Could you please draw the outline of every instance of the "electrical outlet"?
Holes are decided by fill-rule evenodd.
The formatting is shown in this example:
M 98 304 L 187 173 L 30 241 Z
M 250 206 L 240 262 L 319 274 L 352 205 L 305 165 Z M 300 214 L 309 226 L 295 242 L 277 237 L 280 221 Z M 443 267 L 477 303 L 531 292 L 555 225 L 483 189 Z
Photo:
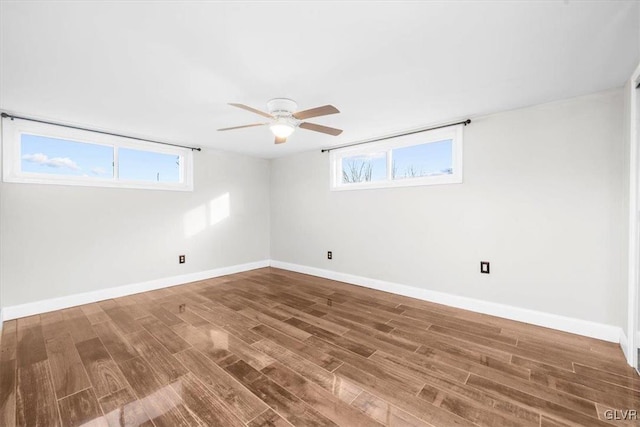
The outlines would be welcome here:
M 480 264 L 480 272 L 483 274 L 490 274 L 490 263 L 487 261 L 481 261 Z
M 184 255 L 179 255 L 179 263 L 182 264 L 186 262 L 186 256 Z
M 327 254 L 327 259 L 331 260 L 332 258 L 332 251 L 328 251 Z

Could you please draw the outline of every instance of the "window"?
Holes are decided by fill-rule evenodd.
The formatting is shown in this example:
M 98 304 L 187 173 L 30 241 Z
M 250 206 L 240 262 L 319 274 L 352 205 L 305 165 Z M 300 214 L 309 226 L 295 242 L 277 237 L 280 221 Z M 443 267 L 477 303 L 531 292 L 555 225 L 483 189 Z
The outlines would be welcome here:
M 338 149 L 331 151 L 331 189 L 336 190 L 345 190 L 458 183 L 462 183 L 462 126 L 449 128 L 393 138 L 388 140 Z
M 165 182 L 176 183 L 180 182 L 180 155 L 154 152 L 134 149 L 121 148 L 118 155 L 119 163 L 119 178 L 123 180 L 135 181 L 158 182 Z
M 342 158 L 342 184 L 360 183 L 367 182 L 373 182 L 386 180 L 387 174 L 387 152 L 379 152 L 362 155 L 356 155 Z
M 137 141 L 126 138 L 15 119 L 17 120 L 3 120 L 3 180 L 8 182 L 96 186 L 176 190 L 188 191 L 193 189 L 192 170 L 192 151 L 187 149 Z

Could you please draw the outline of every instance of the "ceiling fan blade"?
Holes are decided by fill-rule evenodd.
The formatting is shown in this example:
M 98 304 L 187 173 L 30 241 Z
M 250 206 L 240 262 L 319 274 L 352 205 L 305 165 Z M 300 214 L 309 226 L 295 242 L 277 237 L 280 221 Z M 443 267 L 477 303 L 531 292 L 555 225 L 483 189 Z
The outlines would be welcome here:
M 276 135 L 275 140 L 275 144 L 281 144 L 286 142 L 287 138 L 285 138 L 277 137 Z
M 294 113 L 292 116 L 299 120 L 303 120 L 309 118 L 322 116 L 339 113 L 340 111 L 335 107 L 331 105 L 327 105 L 318 107 Z
M 244 125 L 240 126 L 230 127 L 218 129 L 218 131 L 224 131 L 236 129 L 252 127 L 259 126 L 261 126 L 269 124 L 270 123 L 256 123 L 254 124 Z
M 265 117 L 273 119 L 274 117 L 270 114 L 253 108 L 243 104 L 235 103 L 229 103 L 229 105 L 249 111 L 262 116 Z
M 300 123 L 299 127 L 302 128 L 335 136 L 339 135 L 344 131 L 339 129 L 329 127 L 317 124 L 306 122 L 302 122 L 304 123 Z

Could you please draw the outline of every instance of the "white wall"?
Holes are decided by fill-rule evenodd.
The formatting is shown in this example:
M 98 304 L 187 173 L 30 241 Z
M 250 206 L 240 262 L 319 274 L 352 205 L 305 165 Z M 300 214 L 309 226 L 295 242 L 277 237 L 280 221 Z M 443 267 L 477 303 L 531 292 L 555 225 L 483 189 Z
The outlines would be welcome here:
M 1 183 L 0 188 L 0 227 L 2 234 L 0 253 L 0 271 L 2 286 L 2 305 L 8 306 L 207 270 L 261 260 L 269 259 L 269 161 L 244 156 L 204 151 L 194 153 L 195 171 L 194 192 L 184 192 Z M 179 254 L 186 254 L 186 264 L 178 264 Z
M 623 184 L 623 190 L 626 196 L 623 199 L 623 208 L 626 213 L 626 223 L 624 229 L 627 249 L 626 253 L 627 257 L 623 265 L 627 274 L 626 281 L 622 297 L 624 299 L 624 303 L 620 308 L 626 320 L 628 319 L 629 311 L 628 299 L 630 298 L 629 291 L 629 265 L 630 259 L 634 257 L 630 253 L 635 250 L 634 246 L 630 243 L 631 224 L 630 201 L 631 159 L 631 146 L 630 142 L 631 130 L 631 96 L 632 84 L 630 79 L 623 88 L 623 115 L 622 119 L 623 125 L 622 139 L 623 147 L 623 162 L 622 173 L 625 178 Z M 628 337 L 628 329 L 629 321 L 624 321 L 622 327 L 624 334 Z
M 623 145 L 623 99 L 621 89 L 559 102 L 506 112 L 476 119 L 465 129 L 464 154 L 464 184 L 454 185 L 334 192 L 329 191 L 328 154 L 317 151 L 273 160 L 271 170 L 271 259 L 331 270 L 618 326 L 625 325 L 626 241 L 625 181 Z M 491 261 L 491 275 L 481 275 L 478 268 L 481 260 Z M 326 260 L 326 250 L 333 250 L 333 261 Z

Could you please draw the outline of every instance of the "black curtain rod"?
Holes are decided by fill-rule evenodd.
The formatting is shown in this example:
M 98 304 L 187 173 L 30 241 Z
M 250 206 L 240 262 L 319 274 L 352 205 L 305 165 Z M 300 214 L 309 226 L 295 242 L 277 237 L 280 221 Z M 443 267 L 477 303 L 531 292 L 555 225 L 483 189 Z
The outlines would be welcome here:
M 329 151 L 345 148 L 364 144 L 381 141 L 398 137 L 410 135 L 429 131 L 448 127 L 460 125 L 467 125 L 471 123 L 470 119 L 459 122 L 441 125 L 435 126 L 428 128 L 416 130 L 398 134 L 377 138 L 354 143 L 339 146 L 323 149 L 322 148 L 321 152 L 331 152 Z
M 58 123 L 41 120 L 32 118 L 8 114 L 9 113 L 2 112 L 1 115 L 2 118 L 9 118 L 12 120 L 17 119 L 64 127 L 69 128 L 113 136 L 142 141 L 158 144 L 177 147 L 188 149 L 195 151 L 201 151 L 201 148 L 168 143 L 158 141 L 135 137 L 124 135 L 103 131 Z

